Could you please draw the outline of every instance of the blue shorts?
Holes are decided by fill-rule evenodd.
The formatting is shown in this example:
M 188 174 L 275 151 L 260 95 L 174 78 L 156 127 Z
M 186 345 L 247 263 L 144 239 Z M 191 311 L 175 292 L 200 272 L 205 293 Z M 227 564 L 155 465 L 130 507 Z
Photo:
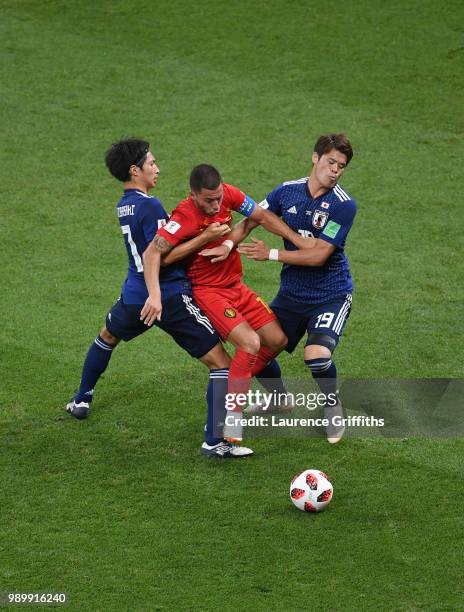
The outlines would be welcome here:
M 121 296 L 108 313 L 106 319 L 106 327 L 111 334 L 117 338 L 128 341 L 140 335 L 155 325 L 170 335 L 179 346 L 189 353 L 192 357 L 199 358 L 209 352 L 220 340 L 209 319 L 200 310 L 190 294 L 177 294 L 162 302 L 163 309 L 160 321 L 156 321 L 152 326 L 148 326 L 140 320 L 140 315 L 143 305 L 133 304 L 125 304 Z
M 331 349 L 333 351 L 338 343 L 351 309 L 352 298 L 351 294 L 327 302 L 316 304 L 297 302 L 279 293 L 270 305 L 288 338 L 288 343 L 285 350 L 290 353 L 295 349 L 302 337 L 306 334 L 324 334 L 329 336 L 336 342 Z

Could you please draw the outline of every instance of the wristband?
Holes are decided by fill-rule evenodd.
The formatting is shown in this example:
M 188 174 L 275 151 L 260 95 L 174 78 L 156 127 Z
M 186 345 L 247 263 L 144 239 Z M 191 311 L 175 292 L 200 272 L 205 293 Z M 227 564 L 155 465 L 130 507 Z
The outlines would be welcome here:
M 279 253 L 278 249 L 274 248 L 271 248 L 269 252 L 268 259 L 274 261 L 279 261 Z
M 230 252 L 232 250 L 234 246 L 234 242 L 231 240 L 226 240 L 221 244 L 226 245 Z

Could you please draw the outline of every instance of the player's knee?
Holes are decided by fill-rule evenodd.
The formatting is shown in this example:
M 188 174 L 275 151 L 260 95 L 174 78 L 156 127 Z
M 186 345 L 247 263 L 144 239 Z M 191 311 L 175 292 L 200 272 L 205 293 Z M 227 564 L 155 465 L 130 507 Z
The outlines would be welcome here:
M 257 333 L 253 331 L 251 331 L 241 340 L 240 345 L 236 347 L 242 350 L 253 355 L 255 355 L 259 352 L 261 344 L 260 343 L 260 339 Z
M 109 332 L 105 326 L 100 332 L 99 334 L 102 340 L 107 344 L 114 347 L 118 344 L 120 340 Z
M 308 336 L 304 352 L 305 360 L 325 357 L 330 356 L 336 348 L 337 342 L 333 337 L 327 334 L 317 333 L 310 333 Z
M 330 368 L 332 364 L 332 353 L 328 345 L 336 342 L 329 336 L 325 336 L 321 334 L 311 334 L 305 347 L 304 356 L 305 364 L 311 371 L 314 376 L 321 374 Z
M 251 328 L 247 322 L 243 321 L 235 327 L 229 335 L 227 339 L 229 341 L 234 345 L 236 349 L 242 350 L 251 354 L 258 354 L 261 344 L 259 335 Z
M 326 358 L 330 358 L 332 354 L 330 350 L 326 347 L 321 345 L 306 345 L 304 352 L 304 356 L 305 362 L 309 360 Z

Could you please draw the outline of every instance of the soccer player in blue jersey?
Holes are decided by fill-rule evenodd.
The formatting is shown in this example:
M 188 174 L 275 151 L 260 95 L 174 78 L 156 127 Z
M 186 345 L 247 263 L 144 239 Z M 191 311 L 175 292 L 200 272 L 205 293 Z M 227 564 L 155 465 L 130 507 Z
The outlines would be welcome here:
M 66 409 L 74 418 L 83 419 L 89 415 L 95 387 L 99 379 L 107 367 L 114 349 L 121 340 L 130 341 L 150 328 L 141 319 L 141 312 L 148 296 L 143 269 L 143 253 L 154 237 L 158 229 L 168 222 L 169 217 L 159 200 L 148 194 L 156 185 L 160 173 L 147 141 L 131 138 L 113 144 L 106 154 L 106 164 L 112 175 L 124 184 L 124 193 L 117 205 L 116 210 L 124 239 L 129 261 L 128 273 L 123 285 L 120 297 L 107 314 L 106 323 L 89 349 L 85 360 L 79 389 L 73 399 L 67 404 Z M 155 313 L 154 324 L 169 334 L 183 349 L 206 365 L 210 371 L 207 393 L 208 412 L 202 454 L 215 457 L 244 457 L 252 454 L 251 450 L 242 446 L 238 447 L 223 440 L 218 421 L 218 408 L 223 410 L 224 416 L 230 358 L 224 349 L 217 334 L 208 318 L 201 312 L 192 297 L 190 283 L 182 264 L 175 263 L 159 269 L 159 280 L 157 289 L 151 297 Z M 214 222 L 199 236 L 181 245 L 187 255 L 230 231 L 229 225 Z
M 333 424 L 332 418 L 343 414 L 337 392 L 337 371 L 333 356 L 351 309 L 353 285 L 348 261 L 344 251 L 345 243 L 356 213 L 356 202 L 338 183 L 353 155 L 352 145 L 344 134 L 328 134 L 318 137 L 312 156 L 313 165 L 310 176 L 282 183 L 269 193 L 261 205 L 281 217 L 293 229 L 305 237 L 314 237 L 311 248 L 298 249 L 292 242 L 284 240 L 284 249 L 271 249 L 262 241 L 253 239 L 252 243 L 240 244 L 239 251 L 251 259 L 283 263 L 280 289 L 271 306 L 288 338 L 287 351 L 291 353 L 305 334 L 307 335 L 304 351 L 304 361 L 321 390 L 327 397 L 326 414 L 330 422 L 327 432 L 328 442 L 337 443 L 343 435 L 344 427 Z M 256 225 L 247 220 L 243 224 L 243 235 L 233 233 L 227 237 L 237 243 Z

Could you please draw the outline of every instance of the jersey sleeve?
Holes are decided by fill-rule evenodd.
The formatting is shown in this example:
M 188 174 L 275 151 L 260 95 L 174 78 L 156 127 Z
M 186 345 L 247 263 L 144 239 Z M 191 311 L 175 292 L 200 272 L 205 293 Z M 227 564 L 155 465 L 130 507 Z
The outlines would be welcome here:
M 139 209 L 139 220 L 145 239 L 148 243 L 152 241 L 157 231 L 166 221 L 168 217 L 160 201 L 155 198 L 145 199 Z
M 157 235 L 158 235 L 166 239 L 171 245 L 175 246 L 198 235 L 199 229 L 194 221 L 190 220 L 183 212 L 174 210 L 168 222 L 157 231 Z
M 249 196 L 237 188 L 231 185 L 225 184 L 224 189 L 227 194 L 227 196 L 230 200 L 231 208 L 238 212 L 248 218 L 252 213 L 256 205 L 253 199 Z
M 356 212 L 356 203 L 352 200 L 344 202 L 336 208 L 329 218 L 322 232 L 320 233 L 319 238 L 324 240 L 338 247 L 342 247 L 349 231 L 353 223 Z
M 259 203 L 259 206 L 272 212 L 278 216 L 282 216 L 281 195 L 282 185 L 280 185 L 269 193 L 264 200 Z

